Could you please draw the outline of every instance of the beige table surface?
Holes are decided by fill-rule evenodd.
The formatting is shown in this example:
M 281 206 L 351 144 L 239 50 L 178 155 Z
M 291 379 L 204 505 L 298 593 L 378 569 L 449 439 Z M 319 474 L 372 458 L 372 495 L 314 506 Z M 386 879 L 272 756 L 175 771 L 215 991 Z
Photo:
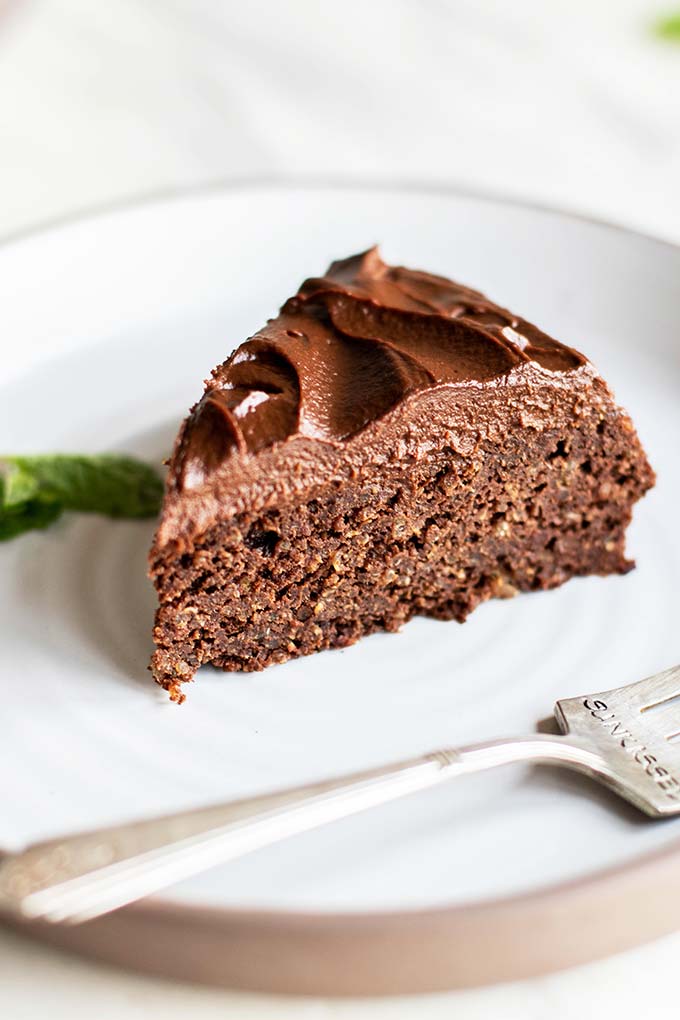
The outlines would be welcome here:
M 351 0 L 333 4 L 317 0 L 0 0 L 0 238 L 105 202 L 213 181 L 265 176 L 440 182 L 520 197 L 605 218 L 680 242 L 680 46 L 656 40 L 649 27 L 670 5 L 646 0 Z M 65 956 L 0 930 L 0 1014 L 10 1020 L 144 1018 L 363 1018 L 503 1018 L 676 1017 L 680 934 L 617 958 L 539 980 L 433 997 L 339 1002 L 238 995 L 131 976 Z

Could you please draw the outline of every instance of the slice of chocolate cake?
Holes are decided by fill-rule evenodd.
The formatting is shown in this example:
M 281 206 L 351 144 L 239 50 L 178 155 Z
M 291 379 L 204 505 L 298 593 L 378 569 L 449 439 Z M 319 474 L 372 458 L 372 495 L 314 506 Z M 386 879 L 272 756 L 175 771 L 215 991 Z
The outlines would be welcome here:
M 484 599 L 557 586 L 575 575 L 625 573 L 634 565 L 624 557 L 624 537 L 634 504 L 655 480 L 629 417 L 616 405 L 606 384 L 586 358 L 468 288 L 437 276 L 383 264 L 376 249 L 333 264 L 324 277 L 307 280 L 280 313 L 218 368 L 181 429 L 172 456 L 162 517 L 150 556 L 151 574 L 159 595 L 152 673 L 174 700 L 183 701 L 182 686 L 204 662 L 226 670 L 254 670 L 326 648 L 345 646 L 376 630 L 394 631 L 415 614 L 462 621 Z

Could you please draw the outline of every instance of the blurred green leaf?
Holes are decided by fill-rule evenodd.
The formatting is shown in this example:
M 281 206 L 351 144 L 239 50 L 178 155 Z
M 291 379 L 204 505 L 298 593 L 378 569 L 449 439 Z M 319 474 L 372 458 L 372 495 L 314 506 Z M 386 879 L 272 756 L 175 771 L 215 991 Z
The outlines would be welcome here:
M 127 456 L 105 454 L 92 456 L 75 455 L 13 456 L 0 457 L 0 542 L 35 528 L 43 528 L 59 517 L 63 510 L 103 514 L 112 517 L 144 518 L 157 515 L 162 500 L 163 484 L 155 469 L 146 464 Z
M 661 17 L 655 22 L 654 29 L 656 35 L 665 40 L 680 43 L 680 10 L 670 13 Z
M 59 503 L 38 499 L 34 499 L 21 503 L 14 504 L 0 510 L 0 541 L 5 541 L 31 530 L 44 529 L 60 517 L 63 511 L 62 507 Z

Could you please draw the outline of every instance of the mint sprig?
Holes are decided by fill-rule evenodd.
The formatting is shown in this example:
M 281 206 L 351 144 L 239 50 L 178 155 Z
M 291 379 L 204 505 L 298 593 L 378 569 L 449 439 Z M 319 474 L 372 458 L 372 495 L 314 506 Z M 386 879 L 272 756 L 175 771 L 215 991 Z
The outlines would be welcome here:
M 29 500 L 24 503 L 20 503 L 0 510 L 0 541 L 6 541 L 30 530 L 45 528 L 61 516 L 63 509 L 60 504 L 46 501 L 34 500 Z
M 163 489 L 162 481 L 153 468 L 129 456 L 105 454 L 93 456 L 80 455 L 0 456 L 0 540 L 7 540 L 29 530 L 46 527 L 67 510 L 101 514 L 117 518 L 142 518 L 155 516 L 159 511 Z
M 663 39 L 671 42 L 680 43 L 680 9 L 659 18 L 658 18 L 654 25 L 654 29 L 657 36 Z

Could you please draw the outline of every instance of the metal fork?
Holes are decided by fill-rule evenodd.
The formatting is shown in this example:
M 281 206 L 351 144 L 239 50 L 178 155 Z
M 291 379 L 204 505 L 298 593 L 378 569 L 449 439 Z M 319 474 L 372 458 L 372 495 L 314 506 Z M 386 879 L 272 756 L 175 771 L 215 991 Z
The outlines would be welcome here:
M 0 910 L 23 918 L 58 923 L 77 923 L 91 919 L 158 891 L 178 881 L 272 843 L 456 777 L 510 763 L 528 762 L 569 767 L 598 781 L 654 819 L 680 814 L 680 743 L 672 743 L 680 733 L 669 728 L 662 706 L 680 696 L 680 665 L 642 681 L 602 693 L 558 701 L 553 712 L 563 735 L 538 734 L 431 752 L 420 757 L 326 781 L 217 806 L 40 843 L 0 860 Z

